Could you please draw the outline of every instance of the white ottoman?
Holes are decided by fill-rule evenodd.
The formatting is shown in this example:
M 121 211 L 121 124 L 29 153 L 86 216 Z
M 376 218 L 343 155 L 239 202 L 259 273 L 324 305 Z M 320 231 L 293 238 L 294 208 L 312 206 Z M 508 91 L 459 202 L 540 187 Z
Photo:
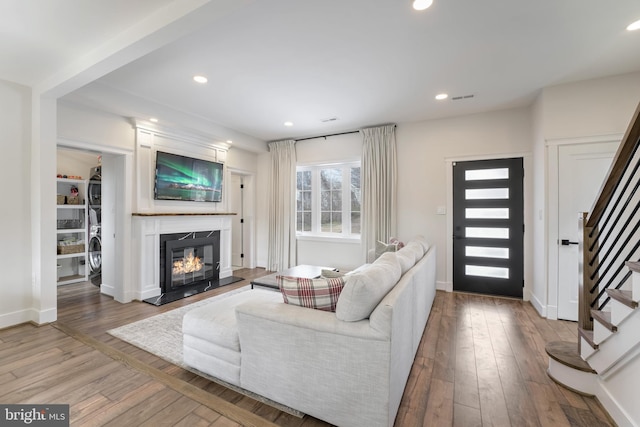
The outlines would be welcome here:
M 241 352 L 238 333 L 235 307 L 245 302 L 258 300 L 282 302 L 283 298 L 281 293 L 276 291 L 263 289 L 251 289 L 218 300 L 187 312 L 184 316 L 182 328 L 183 338 L 183 357 L 184 363 L 202 372 L 237 386 L 240 386 L 240 368 Z

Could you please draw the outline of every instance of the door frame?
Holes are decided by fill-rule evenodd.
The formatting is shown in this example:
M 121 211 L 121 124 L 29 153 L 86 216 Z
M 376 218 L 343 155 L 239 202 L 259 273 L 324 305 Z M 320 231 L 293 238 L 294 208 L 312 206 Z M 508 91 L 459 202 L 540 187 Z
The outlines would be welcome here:
M 244 257 L 243 264 L 243 268 L 256 268 L 256 189 L 256 180 L 255 173 L 250 171 L 229 167 L 229 179 L 231 175 L 239 175 L 243 177 L 243 183 L 244 187 L 243 196 L 244 225 L 243 242 Z
M 559 233 L 559 155 L 561 146 L 614 142 L 620 143 L 624 134 L 606 134 L 593 136 L 566 138 L 546 139 L 545 144 L 547 155 L 547 236 L 546 240 L 547 258 L 547 290 L 546 305 L 541 301 L 536 301 L 536 307 L 543 317 L 554 320 L 558 320 L 558 301 L 559 289 L 558 274 L 559 248 L 558 243 L 560 238 Z
M 103 283 L 100 288 L 101 293 L 111 296 L 117 301 L 123 303 L 131 302 L 133 298 L 133 285 L 131 259 L 132 239 L 131 235 L 133 187 L 134 150 L 110 146 L 83 141 L 79 141 L 62 138 L 57 138 L 57 147 L 73 149 L 103 154 L 103 165 L 105 160 L 111 163 L 115 208 L 113 219 L 114 230 L 102 229 L 102 239 L 103 261 L 108 261 L 103 266 Z M 105 239 L 107 233 L 113 234 L 113 239 Z
M 524 174 L 523 187 L 523 207 L 525 230 L 523 243 L 524 273 L 523 301 L 530 301 L 533 280 L 532 237 L 533 224 L 530 211 L 533 205 L 533 154 L 529 152 L 517 152 L 515 153 L 502 153 L 468 156 L 445 157 L 446 189 L 446 213 L 446 237 L 446 272 L 445 291 L 453 293 L 453 177 L 453 163 L 458 162 L 482 160 L 501 159 L 519 157 L 523 159 Z

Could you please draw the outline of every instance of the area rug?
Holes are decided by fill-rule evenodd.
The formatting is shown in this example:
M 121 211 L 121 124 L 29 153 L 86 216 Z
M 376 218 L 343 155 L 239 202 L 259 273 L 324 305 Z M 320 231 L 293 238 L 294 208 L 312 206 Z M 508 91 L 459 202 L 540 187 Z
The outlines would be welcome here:
M 211 376 L 188 366 L 183 361 L 182 318 L 186 312 L 198 307 L 229 297 L 238 293 L 250 290 L 250 286 L 245 286 L 217 296 L 203 300 L 154 316 L 113 329 L 106 331 L 111 335 L 153 354 L 184 369 L 266 404 L 297 417 L 304 417 L 303 413 L 294 409 L 270 400 L 244 389 Z

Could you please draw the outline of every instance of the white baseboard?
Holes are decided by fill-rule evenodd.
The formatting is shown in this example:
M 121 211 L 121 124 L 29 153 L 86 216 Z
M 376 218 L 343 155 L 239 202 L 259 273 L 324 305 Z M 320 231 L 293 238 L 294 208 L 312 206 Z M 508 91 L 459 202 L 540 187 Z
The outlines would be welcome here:
M 634 422 L 624 409 L 619 404 L 615 398 L 609 392 L 601 381 L 598 381 L 598 385 L 596 393 L 596 396 L 598 400 L 619 427 L 637 427 L 638 423 Z
M 33 317 L 34 313 L 31 309 L 26 309 L 0 315 L 0 329 L 6 328 L 24 323 L 35 321 Z
M 436 281 L 436 289 L 448 292 L 452 292 L 453 290 L 452 286 L 452 282 L 438 281 Z
M 530 297 L 530 301 L 533 306 L 539 314 L 543 317 L 547 317 L 547 307 L 537 298 L 535 294 L 531 293 Z

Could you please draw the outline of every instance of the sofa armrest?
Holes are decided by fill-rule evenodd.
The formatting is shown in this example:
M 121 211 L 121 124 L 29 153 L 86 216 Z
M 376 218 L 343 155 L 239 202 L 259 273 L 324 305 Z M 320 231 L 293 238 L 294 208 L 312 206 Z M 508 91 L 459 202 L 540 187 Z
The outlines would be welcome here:
M 253 302 L 242 303 L 236 309 L 236 315 L 238 319 L 245 318 L 254 318 L 253 321 L 258 322 L 265 320 L 302 329 L 313 331 L 366 339 L 388 341 L 389 337 L 381 332 L 371 328 L 369 319 L 362 320 L 357 322 L 347 322 L 337 319 L 335 313 L 313 309 L 277 302 Z M 246 322 L 239 322 L 240 325 Z

